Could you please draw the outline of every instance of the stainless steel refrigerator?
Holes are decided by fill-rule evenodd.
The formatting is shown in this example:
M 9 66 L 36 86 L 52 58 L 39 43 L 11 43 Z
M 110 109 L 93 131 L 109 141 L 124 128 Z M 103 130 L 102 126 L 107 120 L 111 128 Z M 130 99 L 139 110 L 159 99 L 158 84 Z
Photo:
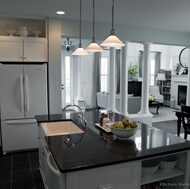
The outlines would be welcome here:
M 35 119 L 35 115 L 47 114 L 47 64 L 0 64 L 0 103 L 1 127 L 2 145 L 3 153 L 5 154 L 10 151 L 21 150 L 26 150 L 38 147 L 38 130 L 37 123 Z

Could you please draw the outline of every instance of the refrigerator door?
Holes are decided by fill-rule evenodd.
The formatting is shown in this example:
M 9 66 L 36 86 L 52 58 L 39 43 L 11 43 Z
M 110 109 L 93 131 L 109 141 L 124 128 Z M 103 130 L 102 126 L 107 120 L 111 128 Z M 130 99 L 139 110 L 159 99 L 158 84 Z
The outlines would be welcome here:
M 0 91 L 1 95 L 1 120 L 10 119 L 18 119 L 24 118 L 24 106 L 23 81 L 23 66 L 19 65 L 15 65 L 11 64 L 12 65 L 1 65 L 0 68 L 0 77 L 1 87 Z
M 46 65 L 24 65 L 24 84 L 23 82 L 24 88 L 24 95 L 25 103 L 24 101 L 25 107 L 25 118 L 32 118 L 36 115 L 46 114 L 47 112 L 47 84 Z

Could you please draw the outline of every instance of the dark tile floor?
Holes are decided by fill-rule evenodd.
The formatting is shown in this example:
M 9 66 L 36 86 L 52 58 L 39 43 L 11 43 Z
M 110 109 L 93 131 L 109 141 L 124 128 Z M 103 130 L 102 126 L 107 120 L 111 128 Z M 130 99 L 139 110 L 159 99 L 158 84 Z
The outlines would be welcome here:
M 39 168 L 39 161 L 38 150 L 34 150 L 32 151 L 25 152 L 9 153 L 5 154 L 7 155 L 2 155 L 2 153 L 0 153 L 0 189 L 45 189 L 43 183 L 40 173 Z

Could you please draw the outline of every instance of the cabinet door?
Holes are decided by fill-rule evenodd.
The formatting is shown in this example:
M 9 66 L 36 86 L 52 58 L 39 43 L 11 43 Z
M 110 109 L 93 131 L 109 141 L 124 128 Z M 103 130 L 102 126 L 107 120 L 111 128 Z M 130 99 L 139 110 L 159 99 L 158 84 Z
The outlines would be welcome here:
M 122 163 L 120 164 L 97 168 L 80 171 L 75 172 L 67 173 L 66 178 L 67 178 L 66 183 L 67 184 L 66 188 L 69 189 L 102 189 L 106 188 L 123 189 L 139 189 L 140 187 L 140 176 L 141 178 L 140 171 L 139 171 L 141 166 L 140 162 L 136 162 L 132 163 Z
M 0 40 L 0 61 L 10 61 L 19 62 L 23 60 L 23 55 L 22 57 L 23 52 L 22 43 L 22 39 L 18 37 L 1 37 Z
M 28 37 L 30 38 L 25 38 L 24 41 L 24 61 L 27 62 L 47 62 L 47 40 L 42 38 L 32 38 Z
M 47 157 L 47 153 L 46 148 L 41 138 L 39 140 L 39 163 L 41 175 L 46 189 L 47 187 L 47 179 L 46 181 L 47 177 L 47 165 L 46 161 Z

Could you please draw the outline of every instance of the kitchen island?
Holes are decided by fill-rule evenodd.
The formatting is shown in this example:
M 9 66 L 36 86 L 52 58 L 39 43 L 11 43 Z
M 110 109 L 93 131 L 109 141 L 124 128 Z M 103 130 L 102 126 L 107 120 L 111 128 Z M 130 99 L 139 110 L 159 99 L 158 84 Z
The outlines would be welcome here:
M 83 134 L 72 134 L 71 138 L 75 145 L 69 148 L 66 142 L 68 139 L 68 135 L 48 136 L 45 135 L 41 127 L 41 123 L 54 122 L 66 120 L 72 120 L 77 123 L 78 117 L 78 113 L 71 113 L 52 115 L 35 116 L 39 125 L 40 163 L 40 169 L 45 184 L 51 189 L 90 189 L 138 189 L 149 183 L 156 182 L 161 182 L 163 186 L 173 186 L 173 188 L 189 188 L 189 178 L 190 142 L 161 130 L 139 123 L 139 127 L 137 133 L 129 139 L 124 141 L 119 140 L 113 135 L 104 131 L 94 124 L 99 122 L 100 111 L 88 111 L 84 113 L 87 120 L 87 128 L 85 128 Z M 150 161 L 159 160 L 162 158 L 173 156 L 177 157 L 177 166 L 171 170 L 164 170 L 159 168 L 155 174 L 146 176 L 142 174 L 142 163 L 147 160 Z M 114 112 L 114 121 L 121 121 L 124 117 Z

